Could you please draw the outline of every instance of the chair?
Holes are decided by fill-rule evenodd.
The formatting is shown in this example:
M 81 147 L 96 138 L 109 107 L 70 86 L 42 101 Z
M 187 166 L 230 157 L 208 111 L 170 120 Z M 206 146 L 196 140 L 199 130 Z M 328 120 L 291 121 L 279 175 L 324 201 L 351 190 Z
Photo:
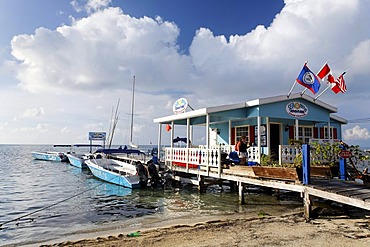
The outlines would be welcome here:
M 240 159 L 237 152 L 233 151 L 229 153 L 228 158 L 231 162 L 232 163 L 235 165 L 239 164 L 240 163 Z

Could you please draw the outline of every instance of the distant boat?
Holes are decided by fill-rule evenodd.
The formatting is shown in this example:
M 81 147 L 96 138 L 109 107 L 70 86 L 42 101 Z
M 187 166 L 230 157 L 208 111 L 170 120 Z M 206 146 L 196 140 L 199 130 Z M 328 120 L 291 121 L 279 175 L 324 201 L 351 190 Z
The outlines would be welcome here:
M 30 154 L 35 158 L 33 159 L 49 161 L 64 162 L 68 162 L 68 158 L 66 154 L 66 152 L 56 151 L 49 151 L 41 152 L 35 151 Z M 70 149 L 71 145 L 55 145 L 52 147 L 69 147 Z
M 87 168 L 87 164 L 86 166 L 85 161 L 91 158 L 92 158 L 92 148 L 95 148 L 102 147 L 102 145 L 82 144 L 76 144 L 72 145 L 72 148 L 90 148 L 89 152 L 77 152 L 73 150 L 69 153 L 65 154 L 68 158 L 69 163 L 74 166 L 82 169 Z
M 96 153 L 95 158 L 84 161 L 94 176 L 104 181 L 129 188 L 140 188 L 140 179 L 138 175 L 137 176 L 136 165 L 135 163 L 130 164 L 118 160 L 106 158 L 103 154 Z M 97 156 L 102 155 L 99 157 Z

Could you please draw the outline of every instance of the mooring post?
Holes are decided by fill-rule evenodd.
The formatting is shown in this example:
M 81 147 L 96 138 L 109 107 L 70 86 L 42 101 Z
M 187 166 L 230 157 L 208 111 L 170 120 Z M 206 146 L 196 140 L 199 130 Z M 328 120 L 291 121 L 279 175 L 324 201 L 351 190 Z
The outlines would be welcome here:
M 244 189 L 243 186 L 242 182 L 238 182 L 239 190 L 239 203 L 240 205 L 244 205 L 245 203 Z
M 310 182 L 310 145 L 306 144 L 303 144 L 302 147 L 302 161 L 303 179 L 303 183 L 304 185 L 308 185 Z
M 200 192 L 204 192 L 206 191 L 206 187 L 204 181 L 204 177 L 200 175 L 198 177 L 198 191 Z
M 339 178 L 342 180 L 346 180 L 347 176 L 346 162 L 346 158 L 340 156 L 339 161 Z M 338 146 L 343 150 L 346 150 L 346 147 L 343 145 Z

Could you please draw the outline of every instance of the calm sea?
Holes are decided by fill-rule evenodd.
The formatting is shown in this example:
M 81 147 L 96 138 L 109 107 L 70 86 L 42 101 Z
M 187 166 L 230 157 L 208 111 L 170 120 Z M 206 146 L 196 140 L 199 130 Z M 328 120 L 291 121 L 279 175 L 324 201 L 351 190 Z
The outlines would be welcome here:
M 143 190 L 132 190 L 104 182 L 94 178 L 88 170 L 81 170 L 66 163 L 33 160 L 31 151 L 45 151 L 50 150 L 50 146 L 28 145 L 0 145 L 0 225 L 0 246 L 39 245 L 46 242 L 55 243 L 68 239 L 73 236 L 93 233 L 95 237 L 99 236 L 99 232 L 111 229 L 129 230 L 130 228 L 144 226 L 145 222 L 152 221 L 164 222 L 170 220 L 191 217 L 222 214 L 235 212 L 248 213 L 255 216 L 260 212 L 281 211 L 281 212 L 301 206 L 300 200 L 288 197 L 284 199 L 277 200 L 273 197 L 262 193 L 250 193 L 246 195 L 247 205 L 238 206 L 238 193 L 224 186 L 222 191 L 219 186 L 209 187 L 206 193 L 199 194 L 196 187 L 183 185 L 179 188 L 168 188 L 164 190 L 153 191 L 149 189 Z

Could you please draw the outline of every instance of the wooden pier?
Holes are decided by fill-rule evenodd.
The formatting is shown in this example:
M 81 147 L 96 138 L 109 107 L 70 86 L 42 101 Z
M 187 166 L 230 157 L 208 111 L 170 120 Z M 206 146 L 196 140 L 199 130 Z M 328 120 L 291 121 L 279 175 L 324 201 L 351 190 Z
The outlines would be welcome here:
M 244 190 L 244 186 L 250 185 L 266 187 L 274 189 L 285 190 L 300 193 L 303 199 L 304 207 L 304 213 L 307 220 L 311 217 L 312 206 L 314 197 L 320 198 L 368 210 L 370 210 L 370 188 L 353 181 L 344 181 L 333 178 L 324 178 L 312 177 L 309 185 L 305 185 L 300 181 L 296 175 L 287 169 L 286 174 L 292 174 L 284 178 L 276 178 L 266 175 L 262 172 L 257 175 L 253 171 L 253 167 L 241 166 L 236 166 L 225 169 L 211 168 L 207 170 L 200 167 L 196 168 L 192 168 L 173 165 L 171 169 L 174 173 L 173 179 L 183 182 L 190 183 L 197 185 L 200 191 L 205 191 L 205 187 L 210 184 L 209 180 L 214 179 L 217 181 L 226 181 L 237 185 L 239 193 L 239 200 L 241 204 L 245 204 Z M 262 167 L 256 167 L 258 171 Z

